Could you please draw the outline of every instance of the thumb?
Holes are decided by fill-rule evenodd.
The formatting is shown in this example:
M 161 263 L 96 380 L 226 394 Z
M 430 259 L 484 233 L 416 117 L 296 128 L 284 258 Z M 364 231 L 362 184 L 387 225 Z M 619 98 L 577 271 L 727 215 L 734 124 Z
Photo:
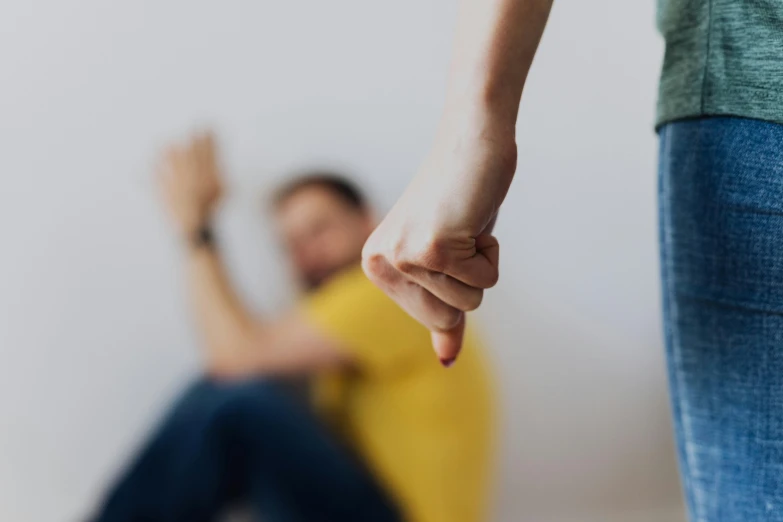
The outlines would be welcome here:
M 481 234 L 475 238 L 475 254 L 467 259 L 463 259 L 444 270 L 446 274 L 472 287 L 486 289 L 493 287 L 497 282 L 499 275 L 499 241 L 490 234 Z
M 447 368 L 453 365 L 462 347 L 466 323 L 465 314 L 463 313 L 459 323 L 450 330 L 443 332 L 431 332 L 433 347 L 442 365 Z

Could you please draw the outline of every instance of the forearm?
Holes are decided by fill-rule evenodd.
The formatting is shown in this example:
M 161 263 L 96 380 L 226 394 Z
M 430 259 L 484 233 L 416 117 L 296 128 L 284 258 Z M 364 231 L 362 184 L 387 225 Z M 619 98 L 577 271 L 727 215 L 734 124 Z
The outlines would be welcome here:
M 459 12 L 457 32 L 446 100 L 446 112 L 477 111 L 494 119 L 499 124 L 509 126 L 513 130 L 525 81 L 547 21 L 553 0 L 463 0 Z
M 209 248 L 194 248 L 188 254 L 188 277 L 197 321 L 206 342 L 208 371 L 213 375 L 226 378 L 256 375 L 281 375 L 303 373 L 319 368 L 333 367 L 350 363 L 349 359 L 297 312 L 293 312 L 276 321 L 262 324 L 254 319 L 233 289 L 224 266 L 217 252 Z
M 204 338 L 209 353 L 221 350 L 241 350 L 251 345 L 256 328 L 252 317 L 234 290 L 219 254 L 213 248 L 201 247 L 192 247 L 187 253 L 187 267 L 189 288 L 197 324 Z

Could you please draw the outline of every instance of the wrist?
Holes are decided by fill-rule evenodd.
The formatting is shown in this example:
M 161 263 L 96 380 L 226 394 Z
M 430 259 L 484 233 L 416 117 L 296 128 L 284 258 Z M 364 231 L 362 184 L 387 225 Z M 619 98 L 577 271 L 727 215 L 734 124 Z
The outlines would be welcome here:
M 206 221 L 196 226 L 190 227 L 186 233 L 185 240 L 190 250 L 198 251 L 201 250 L 214 250 L 216 246 L 216 240 L 214 230 L 210 222 Z
M 471 148 L 472 145 L 491 148 L 499 159 L 506 159 L 515 166 L 517 152 L 515 119 L 508 118 L 506 114 L 473 102 L 465 102 L 445 108 L 436 136 L 435 148 L 444 151 L 454 150 L 456 148 Z
M 489 135 L 496 139 L 503 141 L 514 141 L 515 139 L 518 104 L 514 106 L 512 103 L 486 99 L 479 95 L 471 95 L 466 94 L 448 99 L 444 107 L 439 128 L 439 134 L 458 133 L 464 138 L 485 136 Z
M 463 82 L 455 81 L 447 95 L 443 114 L 461 113 L 470 115 L 474 122 L 503 128 L 513 133 L 517 119 L 521 95 L 521 90 L 515 89 L 510 89 L 505 85 L 498 85 L 498 81 L 483 77 L 477 73 L 474 77 Z

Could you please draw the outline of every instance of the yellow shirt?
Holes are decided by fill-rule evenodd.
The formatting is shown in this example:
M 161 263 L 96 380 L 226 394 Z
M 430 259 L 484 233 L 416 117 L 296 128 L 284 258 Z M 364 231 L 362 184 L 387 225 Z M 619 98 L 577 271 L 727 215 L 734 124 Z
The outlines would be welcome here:
M 468 339 L 455 365 L 447 370 L 442 367 L 433 352 L 429 333 L 372 284 L 358 268 L 339 275 L 306 300 L 304 308 L 309 319 L 324 333 L 350 354 L 357 366 L 353 371 L 321 375 L 316 378 L 314 396 L 316 406 L 361 455 L 379 480 L 398 502 L 408 522 L 478 522 L 485 520 L 492 454 L 493 405 L 486 368 L 476 342 Z

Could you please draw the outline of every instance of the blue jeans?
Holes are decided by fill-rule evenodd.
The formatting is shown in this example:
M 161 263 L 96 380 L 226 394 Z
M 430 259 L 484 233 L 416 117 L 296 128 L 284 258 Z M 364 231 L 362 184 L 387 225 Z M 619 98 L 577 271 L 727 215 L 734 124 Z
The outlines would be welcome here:
M 692 522 L 783 522 L 783 125 L 746 119 L 721 117 L 682 121 L 665 125 L 660 131 L 660 228 L 665 334 L 675 430 L 688 509 Z
M 110 492 L 96 519 L 97 522 L 207 522 L 215 520 L 227 507 L 236 502 L 248 503 L 264 522 L 401 522 L 394 506 L 373 479 L 356 460 L 326 433 L 313 417 L 293 401 L 276 385 L 263 381 L 250 381 L 239 383 L 217 383 L 202 379 L 190 387 Z

